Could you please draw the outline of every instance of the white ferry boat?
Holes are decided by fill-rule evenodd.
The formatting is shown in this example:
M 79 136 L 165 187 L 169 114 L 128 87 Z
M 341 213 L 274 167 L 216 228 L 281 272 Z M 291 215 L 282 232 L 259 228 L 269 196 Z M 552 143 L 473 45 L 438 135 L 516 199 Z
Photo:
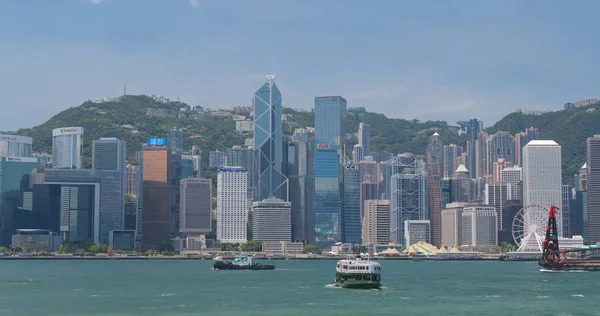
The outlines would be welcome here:
M 368 257 L 365 259 L 349 257 L 344 260 L 338 261 L 336 267 L 336 285 L 345 288 L 368 289 L 377 289 L 381 287 L 381 267 L 380 263 L 373 261 Z

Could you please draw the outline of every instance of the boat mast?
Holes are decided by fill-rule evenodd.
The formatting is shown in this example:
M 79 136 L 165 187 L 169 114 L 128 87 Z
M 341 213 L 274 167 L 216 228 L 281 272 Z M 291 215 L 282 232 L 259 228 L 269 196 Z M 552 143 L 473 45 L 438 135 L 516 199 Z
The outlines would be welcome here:
M 545 239 L 543 243 L 543 249 L 542 260 L 551 261 L 558 263 L 560 256 L 558 237 L 558 232 L 556 222 L 556 212 L 557 208 L 553 205 L 550 209 L 549 214 L 548 223 L 546 227 L 546 235 Z

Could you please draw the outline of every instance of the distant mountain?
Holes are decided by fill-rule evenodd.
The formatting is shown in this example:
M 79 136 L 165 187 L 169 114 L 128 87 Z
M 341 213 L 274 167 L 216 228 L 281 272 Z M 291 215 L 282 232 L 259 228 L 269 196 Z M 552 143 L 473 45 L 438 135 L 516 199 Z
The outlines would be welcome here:
M 527 128 L 532 126 L 538 128 L 538 138 L 556 141 L 562 148 L 562 160 L 563 182 L 572 184 L 574 175 L 579 173 L 579 170 L 586 160 L 586 142 L 587 138 L 600 133 L 600 103 L 593 104 L 595 105 L 546 113 L 539 115 L 527 115 L 519 112 L 511 113 L 486 130 L 491 133 L 501 130 L 516 133 L 523 131 Z
M 128 160 L 135 163 L 135 153 L 151 137 L 166 137 L 169 129 L 175 127 L 184 129 L 184 147 L 189 150 L 193 144 L 202 148 L 204 166 L 208 166 L 208 153 L 212 150 L 225 150 L 235 145 L 243 145 L 247 135 L 241 135 L 235 131 L 235 121 L 229 115 L 243 115 L 250 119 L 250 113 L 224 113 L 196 112 L 187 104 L 158 97 L 140 96 L 125 96 L 108 100 L 85 102 L 79 106 L 70 108 L 59 113 L 41 125 L 27 129 L 21 129 L 16 133 L 34 138 L 34 152 L 51 152 L 52 138 L 52 129 L 61 127 L 80 126 L 85 128 L 84 143 L 85 167 L 91 166 L 91 142 L 105 135 L 118 136 L 126 141 L 128 150 Z M 566 182 L 572 182 L 572 177 L 585 161 L 585 140 L 594 134 L 600 134 L 600 103 L 592 106 L 548 113 L 540 115 L 527 115 L 520 113 L 511 113 L 486 130 L 491 133 L 500 130 L 507 130 L 514 134 L 531 126 L 539 128 L 539 139 L 553 139 L 562 146 L 563 156 L 563 176 Z M 364 122 L 371 125 L 371 150 L 398 153 L 411 152 L 417 154 L 424 154 L 429 136 L 435 132 L 439 133 L 444 144 L 455 144 L 465 146 L 466 136 L 459 136 L 454 128 L 443 121 L 421 121 L 389 118 L 382 114 L 363 111 L 349 110 L 347 120 L 347 132 L 352 135 L 357 132 L 359 122 Z M 307 111 L 296 111 L 290 108 L 284 108 L 283 113 L 289 115 L 289 122 L 295 122 L 296 127 L 314 126 L 314 113 Z M 350 140 L 350 144 L 357 143 L 354 135 Z M 291 129 L 285 132 L 287 138 L 291 135 Z M 349 154 L 353 146 L 348 146 Z

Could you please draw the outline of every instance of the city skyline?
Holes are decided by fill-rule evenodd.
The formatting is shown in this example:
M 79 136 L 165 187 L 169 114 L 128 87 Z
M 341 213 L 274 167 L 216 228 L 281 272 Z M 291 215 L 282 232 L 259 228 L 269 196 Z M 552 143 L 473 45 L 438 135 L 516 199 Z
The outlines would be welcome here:
M 125 81 L 130 94 L 161 94 L 187 102 L 215 108 L 249 104 L 255 81 L 266 73 L 276 73 L 280 84 L 286 87 L 286 107 L 309 108 L 315 95 L 344 95 L 352 106 L 362 106 L 390 117 L 446 120 L 451 123 L 470 115 L 490 124 L 516 108 L 559 109 L 564 103 L 595 96 L 594 76 L 600 66 L 595 54 L 597 44 L 583 39 L 594 37 L 594 13 L 600 4 L 582 0 L 577 7 L 561 2 L 549 7 L 540 1 L 471 4 L 465 1 L 432 5 L 383 1 L 372 7 L 353 0 L 339 6 L 333 2 L 284 3 L 265 0 L 250 5 L 241 1 L 216 2 L 144 1 L 145 17 L 132 20 L 127 17 L 140 8 L 140 1 L 104 0 L 75 0 L 56 3 L 34 1 L 40 12 L 31 12 L 30 2 L 9 2 L 0 4 L 0 11 L 14 13 L 0 21 L 3 38 L 0 66 L 7 74 L 0 82 L 6 89 L 5 102 L 12 105 L 0 120 L 3 131 L 31 127 L 60 111 L 89 99 L 120 95 Z M 304 50 L 299 47 L 340 47 L 344 54 L 326 50 Z M 265 46 L 258 36 L 289 41 L 283 46 L 272 40 Z M 333 22 L 329 17 L 334 12 L 344 15 L 343 22 Z M 572 57 L 576 45 L 578 58 Z

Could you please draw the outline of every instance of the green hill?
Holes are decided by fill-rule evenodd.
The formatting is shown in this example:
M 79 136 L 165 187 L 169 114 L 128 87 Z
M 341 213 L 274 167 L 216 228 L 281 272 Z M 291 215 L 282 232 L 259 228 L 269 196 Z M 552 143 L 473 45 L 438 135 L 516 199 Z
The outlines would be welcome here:
M 153 137 L 166 138 L 168 130 L 175 127 L 184 129 L 184 147 L 189 149 L 193 145 L 198 145 L 203 151 L 203 160 L 207 163 L 209 150 L 224 150 L 234 145 L 243 145 L 245 138 L 235 133 L 235 122 L 230 118 L 205 115 L 192 118 L 178 116 L 195 115 L 189 110 L 183 113 L 180 108 L 189 106 L 180 102 L 160 102 L 148 96 L 124 96 L 113 100 L 99 103 L 88 101 L 79 106 L 70 108 L 61 112 L 42 124 L 33 128 L 17 130 L 18 134 L 33 137 L 34 151 L 41 152 L 51 152 L 52 140 L 52 129 L 61 127 L 80 126 L 85 129 L 83 154 L 85 167 L 91 167 L 92 141 L 100 138 L 105 135 L 116 136 L 126 141 L 129 162 L 135 162 L 135 154 L 148 139 Z M 146 114 L 148 108 L 167 110 L 168 117 L 151 117 Z
M 600 133 L 600 103 L 590 106 L 552 112 L 539 115 L 528 115 L 518 112 L 509 114 L 487 130 L 488 132 L 492 133 L 498 130 L 506 130 L 516 133 L 522 131 L 526 128 L 532 126 L 538 128 L 538 139 L 547 139 L 556 141 L 562 148 L 562 160 L 563 182 L 572 184 L 574 175 L 579 173 L 579 170 L 585 162 L 586 156 L 586 142 L 587 138 Z

